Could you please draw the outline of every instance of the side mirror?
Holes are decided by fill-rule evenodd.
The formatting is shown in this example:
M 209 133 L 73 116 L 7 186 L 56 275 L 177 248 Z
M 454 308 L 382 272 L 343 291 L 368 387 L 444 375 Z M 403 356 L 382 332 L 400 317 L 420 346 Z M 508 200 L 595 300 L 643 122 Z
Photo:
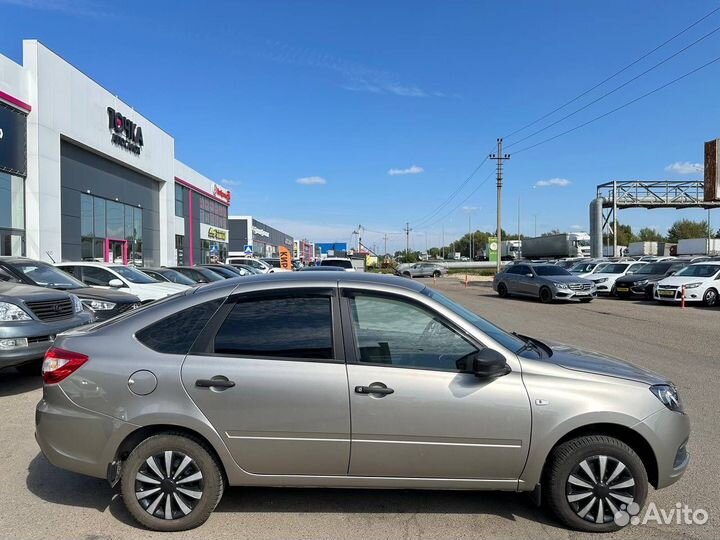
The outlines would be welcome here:
M 108 283 L 109 286 L 113 288 L 121 288 L 125 286 L 125 285 L 120 279 L 114 278 L 115 279 L 111 279 Z
M 465 365 L 457 365 L 458 369 L 475 374 L 477 377 L 488 378 L 493 378 L 506 375 L 511 372 L 511 368 L 507 364 L 504 356 L 493 349 L 485 348 L 469 356 L 465 359 L 460 359 L 457 363 Z

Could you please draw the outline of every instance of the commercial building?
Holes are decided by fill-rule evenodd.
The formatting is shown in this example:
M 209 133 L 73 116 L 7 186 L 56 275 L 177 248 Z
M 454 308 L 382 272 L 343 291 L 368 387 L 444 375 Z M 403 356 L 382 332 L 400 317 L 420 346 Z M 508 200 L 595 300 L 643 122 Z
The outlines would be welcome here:
M 176 159 L 174 138 L 39 42 L 27 39 L 23 44 L 22 66 L 0 55 L 0 255 L 22 255 L 45 260 L 100 260 L 151 266 L 179 263 L 192 264 L 222 257 L 227 251 L 229 233 L 227 223 L 230 192 Z
M 283 246 L 292 254 L 294 247 L 293 237 L 266 224 L 250 216 L 230 216 L 228 222 L 230 234 L 229 252 L 232 254 L 251 253 L 258 257 L 277 257 L 279 253 L 279 247 Z

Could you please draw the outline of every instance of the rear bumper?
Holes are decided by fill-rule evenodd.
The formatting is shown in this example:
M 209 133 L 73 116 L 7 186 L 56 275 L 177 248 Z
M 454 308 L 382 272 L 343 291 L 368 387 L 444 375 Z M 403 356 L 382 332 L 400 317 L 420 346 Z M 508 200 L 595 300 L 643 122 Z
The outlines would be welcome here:
M 135 425 L 79 407 L 69 399 L 59 385 L 50 385 L 43 388 L 43 397 L 37 405 L 35 419 L 36 426 L 35 437 L 42 452 L 53 465 L 63 469 L 103 479 L 107 477 L 108 466 L 114 459 L 117 446 L 128 434 L 137 429 Z

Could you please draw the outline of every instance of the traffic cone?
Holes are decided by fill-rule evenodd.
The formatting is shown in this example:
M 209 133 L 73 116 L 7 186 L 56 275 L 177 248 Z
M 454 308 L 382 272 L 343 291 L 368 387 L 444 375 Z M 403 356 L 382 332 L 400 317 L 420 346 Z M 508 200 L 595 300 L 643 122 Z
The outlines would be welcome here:
M 681 289 L 681 309 L 685 310 L 685 286 L 683 285 Z

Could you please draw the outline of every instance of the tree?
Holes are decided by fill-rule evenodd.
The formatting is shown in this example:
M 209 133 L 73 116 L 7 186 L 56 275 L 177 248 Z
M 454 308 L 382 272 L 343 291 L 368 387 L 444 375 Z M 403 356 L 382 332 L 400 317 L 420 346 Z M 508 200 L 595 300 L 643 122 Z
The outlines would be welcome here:
M 645 227 L 645 228 L 640 229 L 638 236 L 638 241 L 657 242 L 663 242 L 664 238 L 656 229 L 652 228 Z
M 632 242 L 636 241 L 638 239 L 634 234 L 630 225 L 625 225 L 617 223 L 617 246 L 628 246 Z M 603 244 L 612 244 L 612 233 L 607 233 L 603 235 Z
M 668 230 L 667 240 L 670 242 L 677 243 L 679 239 L 698 238 L 707 238 L 708 234 L 708 225 L 707 221 L 694 221 L 686 219 L 675 221 L 673 224 Z
M 561 231 L 557 229 L 553 229 L 553 230 L 546 232 L 542 233 L 541 236 L 542 237 L 550 236 L 554 235 L 561 234 Z

